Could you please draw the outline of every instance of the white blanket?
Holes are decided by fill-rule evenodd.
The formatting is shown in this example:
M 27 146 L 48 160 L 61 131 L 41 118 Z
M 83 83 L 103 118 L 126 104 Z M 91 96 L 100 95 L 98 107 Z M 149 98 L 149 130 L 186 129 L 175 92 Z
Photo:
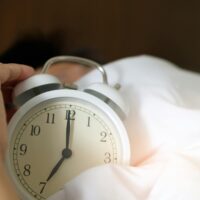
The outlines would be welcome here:
M 130 139 L 132 155 L 131 166 L 117 166 L 109 165 L 97 167 L 88 170 L 64 185 L 64 189 L 52 196 L 49 200 L 200 200 L 200 74 L 184 70 L 165 60 L 148 56 L 137 56 L 116 61 L 105 66 L 108 76 L 109 83 L 114 84 L 118 82 L 122 85 L 120 91 L 130 106 L 130 113 L 125 123 Z M 93 82 L 101 81 L 101 76 L 99 72 L 93 71 L 80 80 L 78 83 L 82 88 Z

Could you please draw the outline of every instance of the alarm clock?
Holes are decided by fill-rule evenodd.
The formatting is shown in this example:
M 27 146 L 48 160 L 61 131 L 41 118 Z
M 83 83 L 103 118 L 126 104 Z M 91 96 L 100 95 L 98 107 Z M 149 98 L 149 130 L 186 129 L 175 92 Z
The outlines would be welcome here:
M 123 123 L 123 119 L 127 116 L 128 110 L 127 106 L 119 92 L 115 87 L 109 85 L 107 79 L 107 75 L 104 68 L 97 63 L 87 59 L 69 56 L 58 56 L 52 58 L 46 62 L 43 68 L 42 73 L 35 75 L 20 83 L 15 87 L 14 94 L 14 101 L 18 108 L 8 125 L 9 137 L 9 146 L 6 157 L 7 169 L 20 195 L 22 200 L 39 200 L 46 199 L 53 194 L 61 189 L 66 183 L 85 170 L 99 165 L 108 164 L 113 164 L 128 165 L 130 161 L 130 147 L 128 135 Z M 95 67 L 101 74 L 103 79 L 102 82 L 94 83 L 84 88 L 80 89 L 61 83 L 58 78 L 47 73 L 49 66 L 59 62 L 72 62 Z

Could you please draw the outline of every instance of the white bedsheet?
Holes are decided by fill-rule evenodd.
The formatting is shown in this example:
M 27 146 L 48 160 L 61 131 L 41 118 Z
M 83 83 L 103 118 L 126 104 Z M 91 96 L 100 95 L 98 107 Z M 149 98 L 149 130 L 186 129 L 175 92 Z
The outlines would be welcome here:
M 200 74 L 184 70 L 165 60 L 149 56 L 140 56 L 122 59 L 105 66 L 108 76 L 109 83 L 114 84 L 118 82 L 122 85 L 121 92 L 130 106 L 130 113 L 125 123 L 130 138 L 132 157 L 130 166 L 119 166 L 107 165 L 97 167 L 87 170 L 71 181 L 65 184 L 64 189 L 52 196 L 49 200 L 200 200 Z M 82 88 L 93 82 L 101 81 L 101 76 L 99 72 L 93 71 L 80 80 L 78 83 Z

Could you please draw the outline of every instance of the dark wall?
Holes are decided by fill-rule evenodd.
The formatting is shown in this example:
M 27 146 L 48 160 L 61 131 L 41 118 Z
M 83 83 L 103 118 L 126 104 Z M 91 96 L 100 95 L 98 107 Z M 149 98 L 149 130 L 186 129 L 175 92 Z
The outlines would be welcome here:
M 171 1 L 161 0 L 148 1 L 140 0 L 73 0 L 23 0 L 19 1 L 5 0 L 0 0 L 0 6 L 1 10 L 0 15 L 0 53 L 4 52 L 17 38 L 21 37 L 25 34 L 30 34 L 41 33 L 46 36 L 56 31 L 61 33 L 64 48 L 66 52 L 80 48 L 90 48 L 99 53 L 107 62 L 123 57 L 141 54 L 150 54 L 162 57 L 170 60 L 183 67 L 198 71 L 200 70 L 200 1 L 189 0 L 191 1 L 175 0 Z

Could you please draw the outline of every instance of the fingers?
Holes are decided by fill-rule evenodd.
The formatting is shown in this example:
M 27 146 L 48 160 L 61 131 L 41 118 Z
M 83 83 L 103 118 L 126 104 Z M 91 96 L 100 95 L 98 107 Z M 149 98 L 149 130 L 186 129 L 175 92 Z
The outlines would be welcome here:
M 0 64 L 0 83 L 2 84 L 11 81 L 19 80 L 23 80 L 27 78 L 32 75 L 33 75 L 34 71 L 34 69 L 30 67 L 25 65 L 13 64 Z
M 16 85 L 16 83 L 25 79 L 34 74 L 34 69 L 30 67 L 25 65 L 15 64 L 4 64 L 0 63 L 0 87 L 3 97 L 4 102 L 7 115 L 6 114 L 7 118 L 8 121 L 16 110 L 13 108 L 12 99 L 12 94 L 14 85 Z M 0 104 L 0 111 L 3 109 Z

